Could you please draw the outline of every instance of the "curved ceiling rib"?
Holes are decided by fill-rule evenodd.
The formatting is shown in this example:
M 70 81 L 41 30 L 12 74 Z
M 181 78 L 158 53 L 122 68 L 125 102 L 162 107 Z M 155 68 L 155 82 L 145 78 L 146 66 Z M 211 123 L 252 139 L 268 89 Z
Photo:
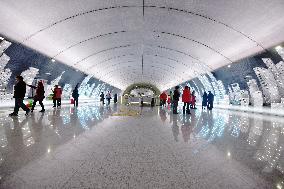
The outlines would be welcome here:
M 117 34 L 125 33 L 127 31 L 115 31 L 117 32 L 112 32 L 98 35 L 94 36 L 91 37 L 78 42 L 71 45 L 61 50 L 55 55 L 53 56 L 53 60 L 54 59 L 61 54 L 70 49 L 74 47 L 82 44 L 91 40 L 93 40 L 98 39 L 103 37 L 107 37 Z
M 197 58 L 193 56 L 188 53 L 184 52 L 180 50 L 175 49 L 163 46 L 156 45 L 144 44 L 144 46 L 152 47 L 161 49 L 171 51 L 182 54 L 186 56 L 190 57 L 195 60 L 203 64 L 212 71 L 213 69 L 208 65 L 202 61 Z M 93 56 L 97 55 L 98 54 L 104 52 L 121 48 L 124 48 L 136 45 L 138 44 L 128 44 L 126 45 L 125 45 L 113 47 L 106 49 L 98 51 L 95 52 L 83 58 L 75 63 L 74 66 L 77 65 L 82 62 Z
M 112 36 L 116 34 L 120 34 L 128 32 L 123 30 L 124 31 L 119 31 L 111 32 L 94 36 L 91 37 L 80 41 L 71 45 L 67 47 L 62 50 L 60 50 L 57 54 L 52 57 L 54 59 L 61 54 L 70 49 L 79 45 L 81 45 L 86 42 L 104 37 L 108 37 Z M 153 31 L 153 33 L 165 34 L 166 35 L 174 37 L 177 37 L 188 40 L 203 46 L 216 53 L 220 55 L 225 59 L 232 63 L 234 62 L 229 58 L 217 50 L 212 47 L 197 40 L 183 36 L 179 34 L 167 32 L 161 31 Z
M 92 65 L 86 69 L 89 69 L 95 66 L 97 66 L 106 62 L 116 59 L 124 58 L 130 56 L 135 56 L 136 54 L 131 53 L 129 54 L 125 54 L 112 57 L 104 60 Z M 173 61 L 182 65 L 188 68 L 192 68 L 190 67 L 186 64 L 185 63 L 175 59 L 164 56 L 157 54 L 151 54 L 147 53 L 145 54 L 146 53 L 142 54 L 145 56 L 149 56 L 162 58 L 167 60 L 169 61 Z
M 121 65 L 128 63 L 132 63 L 136 61 L 132 60 L 127 60 L 129 61 L 124 61 L 116 63 L 113 63 L 112 65 L 105 64 L 104 67 L 99 67 L 99 69 L 96 69 L 98 70 L 93 73 L 95 74 L 102 72 L 101 71 L 105 69 L 109 70 L 113 67 Z M 105 66 L 107 65 L 108 67 Z M 139 67 L 140 69 L 140 64 Z
M 217 50 L 212 47 L 205 44 L 201 42 L 194 39 L 193 39 L 183 36 L 182 35 L 173 33 L 165 32 L 154 31 L 154 33 L 165 34 L 169 36 L 176 37 L 177 37 L 188 40 L 203 46 L 222 56 L 222 57 L 226 59 L 230 62 L 233 63 L 233 61 L 229 58 Z
M 129 6 L 123 5 L 125 6 L 115 6 L 102 8 L 89 10 L 84 12 L 78 13 L 54 22 L 47 26 L 35 32 L 23 40 L 22 43 L 24 43 L 39 33 L 50 28 L 55 26 L 56 25 L 71 19 L 73 19 L 80 16 L 84 16 L 88 14 L 95 13 L 101 11 L 106 11 L 115 9 L 126 8 L 153 8 L 162 9 L 175 12 L 184 13 L 192 16 L 196 16 L 224 26 L 225 27 L 233 31 L 238 33 L 249 40 L 254 43 L 258 46 L 265 50 L 265 48 L 258 42 L 250 36 L 228 24 L 227 24 L 209 16 L 203 15 L 203 14 L 191 11 L 172 7 L 150 5 L 138 6 Z
M 154 74 L 155 75 L 150 74 L 150 75 L 147 73 L 142 74 L 140 73 L 135 72 L 137 75 L 137 77 L 141 77 L 150 76 L 152 79 L 153 77 L 154 76 L 162 76 L 160 75 L 164 76 L 161 78 L 165 78 L 166 74 L 167 76 L 172 75 L 174 76 L 173 79 L 178 78 L 185 79 L 183 78 L 182 78 L 178 75 L 171 71 L 162 67 L 152 66 L 151 65 L 151 69 L 154 70 L 159 71 Z M 132 70 L 137 70 L 137 68 L 132 66 L 124 66 L 120 68 L 125 69 L 127 68 L 129 73 Z M 112 69 L 111 71 L 105 74 L 104 73 L 104 77 L 101 77 L 101 78 L 105 79 L 105 75 L 106 76 L 110 74 L 113 74 L 113 72 L 119 70 L 117 69 Z M 157 73 L 162 73 L 161 70 L 163 70 L 163 74 L 159 74 Z M 112 77 L 111 75 L 110 77 Z
M 119 67 L 118 66 L 123 64 L 124 63 L 130 63 L 134 61 L 125 61 L 127 62 L 122 62 L 114 64 L 107 68 L 108 70 L 112 68 L 113 66 L 115 70 L 116 68 L 115 66 Z M 174 69 L 174 67 L 166 64 L 158 63 L 160 62 L 154 62 L 157 64 L 169 67 L 172 69 L 170 70 Z M 102 69 L 104 69 L 106 68 L 102 68 L 101 70 L 96 71 L 95 74 L 101 72 Z M 131 68 L 129 67 L 134 68 L 131 66 L 126 66 L 123 68 Z M 175 73 L 171 71 L 172 72 L 167 72 L 172 74 L 175 75 Z M 138 75 L 143 75 L 145 74 L 141 74 L 141 73 Z M 140 65 L 138 65 L 139 67 L 140 69 Z M 156 66 L 152 66 L 150 67 L 154 67 Z M 161 70 L 164 68 L 159 69 Z M 145 67 L 147 66 L 146 64 Z M 160 68 L 159 66 L 158 68 Z
M 190 67 L 186 64 L 180 61 L 167 57 L 156 54 L 152 55 L 154 54 L 144 54 L 144 56 L 150 56 L 162 58 L 167 60 L 168 61 L 173 61 L 182 65 L 189 69 L 193 69 Z M 93 67 L 97 66 L 101 64 L 109 61 L 115 59 L 123 58 L 129 56 L 127 55 L 131 56 L 136 54 L 124 54 L 122 55 L 121 55 L 109 58 L 110 59 L 106 59 L 102 61 L 97 64 L 92 65 L 89 67 L 87 67 L 87 71 L 88 70 Z M 162 64 L 165 65 L 174 69 L 174 66 L 171 66 L 167 64 Z M 100 71 L 96 71 L 94 74 L 98 73 Z M 114 65 L 118 65 L 121 63 L 118 63 Z M 104 66 L 107 65 L 109 64 L 104 64 Z M 158 63 L 156 60 L 155 63 Z M 133 62 L 132 60 L 131 62 Z
M 127 74 L 131 73 L 135 73 L 136 74 L 135 77 L 140 77 L 151 76 L 155 76 L 160 75 L 165 76 L 165 74 L 161 74 L 161 72 L 154 73 L 156 74 L 154 75 L 150 75 L 146 73 L 143 75 L 137 73 L 140 72 L 141 71 L 136 69 L 138 68 L 129 66 L 125 66 L 114 70 L 112 70 L 104 74 L 104 76 L 108 76 L 108 75 L 112 74 L 110 77 L 114 76 L 113 75 L 113 71 L 114 72 L 120 70 L 124 70 L 126 68 L 132 68 L 130 69 L 129 69 Z M 154 70 L 159 71 L 158 68 L 157 70 L 155 66 L 153 69 L 154 72 Z M 137 70 L 138 72 L 136 72 Z
M 211 71 L 214 69 L 212 68 L 208 65 L 204 63 L 204 62 L 193 56 L 188 53 L 175 49 L 164 46 L 157 45 L 159 46 L 151 45 L 143 45 L 146 46 L 153 47 L 162 49 L 174 52 L 179 53 L 192 58 L 193 59 L 194 59 L 199 62 L 206 66 Z
M 176 74 L 171 70 L 166 69 L 162 67 L 159 67 L 151 65 L 151 69 L 154 70 L 158 71 L 159 72 L 155 73 L 155 75 L 159 75 L 156 73 L 161 73 L 161 69 L 162 70 L 168 74 L 166 75 L 171 74 L 174 75 L 174 76 L 179 78 L 180 76 Z M 117 69 L 113 69 L 110 71 L 104 74 L 104 76 L 106 76 L 113 73 L 114 72 L 121 69 L 129 68 L 131 68 L 127 70 L 129 71 L 132 70 L 136 70 L 137 72 L 137 68 L 132 66 L 128 66 L 130 65 L 126 66 L 122 66 Z M 136 73 L 138 77 L 139 76 L 147 76 L 147 73 L 143 74 L 139 73 L 141 74 Z M 165 77 L 165 74 L 163 74 L 164 75 Z M 140 71 L 139 69 L 138 71 Z M 103 78 L 102 76 L 101 78 Z
M 97 63 L 92 65 L 93 66 L 88 67 L 88 69 L 93 67 L 96 66 L 97 66 L 110 61 L 113 60 L 122 58 L 130 56 L 134 56 L 137 54 L 130 53 L 128 54 L 126 54 L 115 56 L 112 57 L 101 61 Z
M 75 63 L 74 66 L 77 65 L 82 62 L 93 56 L 94 56 L 100 53 L 113 50 L 123 48 L 134 46 L 134 44 L 126 44 L 128 45 L 124 45 L 113 47 L 99 51 L 97 51 L 83 58 Z
M 127 74 L 122 74 L 122 71 L 121 73 L 119 72 L 121 76 L 122 76 L 125 78 L 119 81 L 123 81 L 120 83 L 125 86 L 123 87 L 126 87 L 134 83 L 141 82 L 141 78 L 137 77 L 134 78 L 130 76 Z M 159 80 L 154 80 L 149 77 L 146 77 L 150 79 L 142 81 L 145 82 L 150 82 L 156 85 L 161 85 L 161 83 L 166 82 L 161 79 Z M 110 79 L 113 77 L 111 76 L 106 79 L 104 80 L 107 82 L 114 81 Z

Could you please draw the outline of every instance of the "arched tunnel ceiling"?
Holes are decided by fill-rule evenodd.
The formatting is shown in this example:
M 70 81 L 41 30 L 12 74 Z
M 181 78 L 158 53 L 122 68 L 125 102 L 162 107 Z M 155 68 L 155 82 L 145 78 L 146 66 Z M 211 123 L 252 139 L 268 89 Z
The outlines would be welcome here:
M 118 88 L 123 89 L 134 83 L 151 83 L 157 86 L 160 90 L 164 90 L 204 72 L 213 70 L 263 50 L 284 41 L 284 0 L 198 0 L 86 0 L 82 1 L 74 0 L 16 0 L 10 1 L 0 0 L 0 34 L 45 54 L 54 59 L 76 68 Z

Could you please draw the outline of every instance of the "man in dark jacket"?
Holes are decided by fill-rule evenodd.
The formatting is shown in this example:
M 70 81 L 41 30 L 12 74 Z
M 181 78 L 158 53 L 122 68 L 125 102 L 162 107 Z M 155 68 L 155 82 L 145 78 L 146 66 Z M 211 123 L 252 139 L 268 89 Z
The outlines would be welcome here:
M 77 84 L 74 89 L 72 93 L 72 97 L 74 98 L 74 106 L 78 107 L 79 90 L 78 92 L 78 90 L 79 84 Z
M 212 110 L 213 108 L 214 96 L 211 92 L 210 90 L 207 97 L 208 105 L 207 106 L 208 110 Z
M 179 86 L 176 86 L 174 91 L 173 98 L 173 114 L 178 114 L 177 110 L 179 98 L 180 98 Z
M 105 96 L 104 98 L 104 93 L 102 91 L 100 97 L 100 102 L 104 105 L 105 104 L 104 102 Z
M 16 79 L 16 85 L 14 87 L 14 93 L 15 103 L 14 112 L 8 115 L 13 116 L 17 116 L 20 106 L 25 112 L 26 110 L 26 114 L 24 115 L 28 115 L 30 111 L 30 109 L 26 107 L 26 106 L 23 102 L 25 96 L 26 90 L 26 84 L 23 80 L 23 77 L 21 76 L 17 76 Z

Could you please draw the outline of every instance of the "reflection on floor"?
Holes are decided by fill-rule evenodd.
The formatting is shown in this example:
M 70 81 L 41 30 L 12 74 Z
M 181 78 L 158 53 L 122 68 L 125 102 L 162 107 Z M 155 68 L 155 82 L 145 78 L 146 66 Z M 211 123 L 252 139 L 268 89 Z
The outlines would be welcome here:
M 169 108 L 127 107 L 112 106 L 104 107 L 93 105 L 85 105 L 75 109 L 71 107 L 64 107 L 60 109 L 51 109 L 43 114 L 37 112 L 27 117 L 21 114 L 19 118 L 11 118 L 6 116 L 8 112 L 0 112 L 0 188 L 120 188 L 243 188 L 284 188 L 284 118 L 214 109 L 212 112 L 198 110 L 192 111 L 191 115 L 173 115 Z M 137 116 L 120 116 L 119 112 L 125 112 L 126 108 L 130 112 L 137 112 Z

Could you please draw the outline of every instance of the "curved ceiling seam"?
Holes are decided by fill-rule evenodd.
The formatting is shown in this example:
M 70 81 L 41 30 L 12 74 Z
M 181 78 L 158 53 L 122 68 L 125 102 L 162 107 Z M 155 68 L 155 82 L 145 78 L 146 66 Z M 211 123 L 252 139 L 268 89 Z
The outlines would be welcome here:
M 82 44 L 89 41 L 94 40 L 99 38 L 113 35 L 127 32 L 123 30 L 123 31 L 110 32 L 108 33 L 102 34 L 95 36 L 93 36 L 89 38 L 83 40 L 75 43 L 69 46 L 64 49 L 59 51 L 57 54 L 52 57 L 54 59 L 55 58 L 66 51 L 74 47 Z
M 126 79 L 128 79 L 129 78 L 125 76 L 128 76 L 134 79 L 139 78 L 137 77 L 132 77 L 134 76 L 138 76 L 134 74 L 138 73 L 133 71 L 132 73 L 123 74 L 122 76 L 126 77 L 120 80 L 123 81 L 127 83 L 127 81 L 130 81 Z M 103 79 L 107 80 L 111 78 L 112 77 L 114 76 L 112 74 L 111 76 L 104 78 Z M 120 71 L 117 73 L 121 74 L 124 72 Z
M 149 79 L 153 80 L 151 79 L 155 78 L 153 76 L 157 75 L 165 77 L 164 76 L 166 75 L 161 74 L 157 74 L 153 75 L 153 73 L 151 74 L 146 74 L 145 73 L 144 78 Z M 118 72 L 122 75 L 121 76 L 128 78 L 126 79 L 125 78 L 122 80 L 127 81 L 128 81 L 127 84 L 128 82 L 129 84 L 129 80 L 126 80 L 130 77 L 125 77 L 130 75 L 128 74 L 130 73 L 126 73 L 121 71 L 122 72 Z M 136 77 L 131 77 L 131 79 L 137 79 L 141 77 L 143 75 L 137 75 L 139 74 L 135 75 L 134 76 Z M 158 82 L 165 81 L 162 79 L 158 79 L 153 81 L 154 82 L 160 81 Z M 133 69 L 129 71 L 133 71 L 134 74 L 134 69 Z M 111 76 L 107 78 L 113 77 Z
M 136 71 L 140 72 L 140 70 L 138 70 L 134 67 L 131 67 L 130 71 L 132 72 L 129 73 L 130 72 L 126 73 L 125 74 L 125 75 L 129 75 L 131 73 L 131 74 L 134 73 L 136 74 L 135 77 L 141 77 L 142 75 L 143 74 L 138 74 Z M 121 67 L 115 70 L 113 70 L 103 75 L 106 76 L 107 76 L 111 74 L 115 71 L 127 68 L 129 68 L 128 66 L 126 67 Z M 149 74 L 151 75 L 145 74 L 143 75 L 146 76 L 153 76 L 155 75 Z M 155 73 L 156 75 L 165 76 L 164 74 L 159 74 Z M 122 73 L 124 72 L 120 72 L 118 73 Z M 111 77 L 114 75 L 109 76 Z M 155 69 L 153 70 L 158 70 L 156 69 Z M 108 77 L 107 77 L 105 78 L 110 78 Z M 160 73 L 159 71 L 158 73 Z
M 181 77 L 176 74 L 175 73 L 163 68 L 155 66 L 152 66 L 150 67 L 155 69 L 153 70 L 159 70 L 157 71 L 163 70 L 167 73 L 169 73 L 173 75 L 178 78 Z M 117 69 L 111 70 L 111 71 L 104 74 L 104 76 L 106 76 L 113 73 L 114 72 L 121 69 L 130 68 L 134 68 L 130 70 L 137 70 L 135 67 L 131 66 L 124 66 L 122 67 L 121 67 Z M 143 76 L 143 74 L 142 74 L 138 74 L 136 75 Z M 144 74 L 145 77 L 147 74 Z M 159 71 L 158 73 L 160 73 Z M 157 74 L 156 72 L 155 74 Z M 163 76 L 165 76 L 164 74 Z
M 134 61 L 123 61 L 125 62 L 120 62 L 112 65 L 109 67 L 113 67 L 123 64 L 121 63 L 125 64 L 124 63 L 136 62 Z M 170 65 L 157 62 L 152 62 L 160 65 L 163 65 L 171 68 L 174 69 L 174 67 Z M 101 70 L 104 69 L 106 68 L 102 68 L 103 69 L 97 71 L 93 73 L 95 73 L 96 74 L 100 72 L 101 72 Z M 124 68 L 130 67 L 134 67 L 132 66 L 125 66 Z M 174 72 L 172 72 L 170 73 L 174 75 Z M 144 74 L 138 74 L 142 76 Z M 136 65 L 139 66 L 140 68 L 140 65 Z M 185 72 L 182 73 L 185 74 Z M 146 65 L 145 66 L 146 68 Z
M 161 34 L 165 34 L 171 36 L 177 37 L 188 40 L 201 45 L 207 48 L 220 55 L 224 58 L 228 60 L 231 64 L 232 63 L 234 62 L 229 58 L 217 50 L 212 47 L 201 42 L 194 39 L 183 36 L 179 34 L 166 32 L 157 31 L 153 31 Z
M 132 68 L 129 70 L 132 70 L 141 71 L 136 69 L 138 68 L 131 66 L 125 66 L 121 67 L 117 69 L 111 70 L 111 71 L 106 73 L 106 74 L 103 75 L 106 76 L 113 73 L 114 72 L 118 70 L 128 68 Z M 163 69 L 166 73 L 170 73 L 177 77 L 179 77 L 179 76 L 168 70 Z M 137 75 L 137 77 L 143 76 L 147 76 L 149 74 L 139 74 L 135 72 Z M 161 70 L 161 68 L 156 66 L 151 67 L 156 69 L 153 70 L 158 70 L 155 68 L 159 68 L 159 70 Z M 165 76 L 165 74 L 161 74 L 164 76 Z M 156 72 L 155 74 L 157 75 Z M 162 72 L 158 72 L 160 73 Z
M 108 7 L 96 9 L 89 10 L 85 12 L 78 13 L 62 19 L 54 22 L 33 33 L 27 37 L 21 42 L 24 43 L 29 40 L 36 35 L 41 32 L 50 28 L 51 28 L 56 25 L 71 19 L 73 19 L 77 17 L 100 11 L 109 10 L 119 8 L 130 8 L 135 6 L 123 6 L 125 7 L 117 6 L 111 6 L 113 7 Z
M 104 59 L 104 60 L 92 65 L 93 66 L 88 67 L 88 69 L 94 66 L 97 66 L 109 61 L 117 59 L 126 57 L 130 56 L 134 56 L 137 54 L 131 53 L 127 54 L 126 54 L 110 57 L 112 58 Z
M 190 62 L 194 64 L 192 65 L 190 65 L 190 66 L 183 62 L 178 60 L 174 59 L 164 56 L 160 56 L 156 54 L 157 55 L 145 54 L 148 55 L 158 57 L 170 60 L 178 63 L 184 66 L 188 69 L 194 69 L 196 67 L 193 65 L 197 64 L 193 62 Z M 193 66 L 194 68 L 192 68 Z
M 123 5 L 125 6 L 115 6 L 103 8 L 89 10 L 89 11 L 78 13 L 76 14 L 57 21 L 37 31 L 25 38 L 22 42 L 23 43 L 27 41 L 39 33 L 56 25 L 65 21 L 81 16 L 100 11 L 111 10 L 121 8 L 142 8 L 140 7 L 149 8 L 153 8 L 166 9 L 167 11 L 171 11 L 180 12 L 200 17 L 204 19 L 209 20 L 213 22 L 224 26 L 235 32 L 239 33 L 240 34 L 247 39 L 261 47 L 264 51 L 266 49 L 258 42 L 252 37 L 247 34 L 244 33 L 230 25 L 213 18 L 209 16 L 203 15 L 199 13 L 196 13 L 192 11 L 181 9 L 171 7 L 150 5 L 138 6 L 129 6 Z
M 101 38 L 102 37 L 106 37 L 111 36 L 117 34 L 127 33 L 130 31 L 121 30 L 123 31 L 119 31 L 111 32 L 94 36 L 91 37 L 75 43 L 62 50 L 60 50 L 57 54 L 52 57 L 54 59 L 61 54 L 72 48 L 82 44 L 89 41 Z M 189 40 L 193 42 L 203 46 L 220 55 L 232 63 L 234 62 L 229 58 L 224 55 L 220 52 L 212 47 L 201 42 L 197 40 L 183 36 L 179 34 L 167 32 L 161 31 L 153 31 L 153 33 L 157 33 L 164 34 Z
M 173 51 L 184 55 L 192 58 L 201 63 L 208 68 L 209 68 L 210 71 L 214 70 L 213 69 L 205 63 L 197 58 L 193 56 L 188 53 L 186 53 L 182 51 L 178 50 L 163 46 L 150 45 L 145 44 L 144 46 L 147 46 L 157 48 L 164 49 L 169 51 Z M 138 43 L 134 44 L 128 44 L 126 45 L 113 47 L 106 49 L 98 51 L 97 51 L 89 55 L 78 61 L 74 64 L 73 65 L 75 66 L 91 57 L 103 52 L 120 48 L 124 48 L 137 45 Z
M 109 58 L 97 63 L 97 64 L 92 65 L 89 67 L 87 68 L 89 69 L 93 67 L 93 66 L 97 66 L 101 64 L 112 60 L 126 57 L 131 56 L 135 56 L 136 54 L 131 53 L 129 54 L 125 54 L 116 56 Z M 172 61 L 176 62 L 190 69 L 192 68 L 183 62 L 178 60 L 163 56 L 156 54 L 152 54 L 146 53 L 143 55 L 157 57 L 166 59 Z
M 132 78 L 130 81 L 129 78 L 124 75 L 124 77 L 125 77 L 129 80 L 124 79 L 123 81 L 122 79 L 120 83 L 125 86 L 129 86 L 133 81 L 133 83 L 137 82 L 141 82 L 140 78 Z M 150 83 L 150 81 L 156 85 L 159 86 L 165 85 L 164 84 L 162 80 L 160 81 L 152 81 L 152 79 L 148 77 L 146 81 L 145 79 L 143 82 L 147 81 L 147 82 L 149 81 Z M 107 83 L 112 83 L 114 82 L 113 78 L 112 80 L 108 80 L 112 78 L 109 78 L 105 80 Z
M 143 55 L 150 56 L 157 57 L 169 60 L 169 61 L 173 61 L 186 67 L 190 69 L 191 69 L 191 67 L 185 63 L 181 61 L 174 59 L 164 56 L 163 56 L 156 54 L 147 54 L 149 53 Z
M 109 49 L 105 49 L 98 51 L 97 51 L 89 55 L 78 61 L 74 64 L 73 64 L 74 66 L 77 65 L 82 62 L 93 56 L 94 56 L 100 53 L 112 50 L 123 48 L 130 47 L 135 45 L 137 44 L 126 44 L 128 45 L 124 45 L 108 48 Z
M 121 84 L 126 86 L 131 84 L 131 82 L 129 82 L 128 78 L 130 78 L 125 76 L 129 76 L 126 74 L 122 75 L 127 78 L 128 79 L 125 79 L 121 80 Z M 140 79 L 136 77 L 137 78 L 133 78 L 129 81 L 133 81 L 136 82 L 140 81 Z M 162 85 L 162 84 L 160 81 L 162 81 L 162 80 L 159 81 L 159 82 L 150 80 L 153 82 L 151 83 L 155 83 L 157 85 Z M 111 80 L 109 81 L 110 77 L 105 80 L 108 82 L 112 83 L 113 80 Z M 148 77 L 146 77 L 150 79 L 152 78 Z M 147 81 L 149 80 L 145 80 L 143 81 Z
M 213 71 L 213 68 L 212 68 L 204 62 L 193 56 L 188 53 L 186 53 L 182 51 L 174 49 L 164 46 L 159 46 L 161 45 L 156 46 L 152 45 L 147 45 L 151 47 L 156 47 L 162 49 L 169 50 L 167 51 L 172 51 L 182 54 L 186 56 L 188 56 L 192 58 L 201 63 L 208 68 L 209 68 L 210 71 Z
M 102 71 L 104 69 L 110 69 L 112 67 L 126 63 L 132 63 L 137 61 L 135 60 L 129 60 L 127 61 L 123 61 L 115 63 L 114 63 L 111 65 L 110 65 L 105 64 L 104 67 L 101 67 L 97 68 L 96 72 L 93 73 L 98 73 Z M 107 65 L 108 67 L 105 66 Z M 140 65 L 139 66 L 140 68 Z
M 103 67 L 98 67 L 101 69 L 103 69 L 107 66 L 112 67 L 117 66 L 123 63 L 137 62 L 137 60 L 128 60 L 130 61 L 126 61 L 115 63 L 110 64 L 112 65 L 106 64 L 104 64 Z M 161 65 L 161 64 L 169 67 L 173 69 L 176 68 L 172 66 L 167 64 L 163 64 L 157 61 L 152 62 L 154 61 L 151 62 L 159 64 Z M 146 64 L 147 63 L 143 64 L 146 65 Z M 138 65 L 139 67 L 141 66 L 139 65 Z M 99 69 L 98 73 L 100 71 Z

